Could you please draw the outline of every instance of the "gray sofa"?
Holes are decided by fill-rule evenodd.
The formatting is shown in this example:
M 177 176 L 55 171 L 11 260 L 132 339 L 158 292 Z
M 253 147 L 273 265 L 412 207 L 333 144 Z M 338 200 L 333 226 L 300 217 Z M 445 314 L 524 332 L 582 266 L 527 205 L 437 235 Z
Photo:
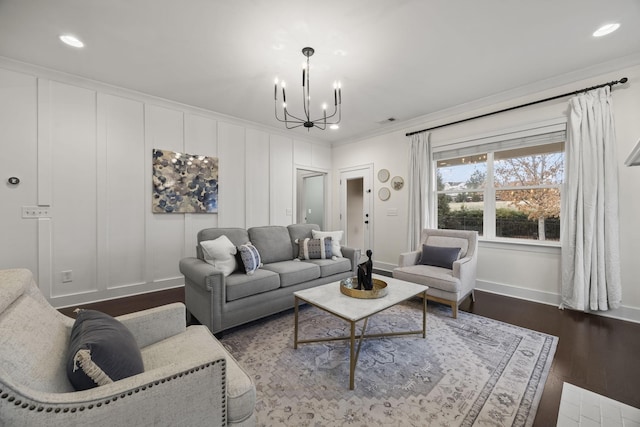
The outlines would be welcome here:
M 197 235 L 198 247 L 198 256 L 185 258 L 180 261 L 180 270 L 185 278 L 185 300 L 188 313 L 215 333 L 292 308 L 294 304 L 293 292 L 354 276 L 360 256 L 360 249 L 341 246 L 342 257 L 335 259 L 323 259 L 297 260 L 299 249 L 296 239 L 312 238 L 312 230 L 319 230 L 319 226 L 311 224 L 295 224 L 287 226 L 263 226 L 246 229 L 240 228 L 210 228 L 201 230 Z M 251 242 L 259 252 L 263 265 L 252 275 L 248 275 L 241 271 L 236 271 L 226 277 L 211 265 L 204 261 L 200 245 L 202 241 L 215 239 L 223 235 L 226 236 L 236 247 Z

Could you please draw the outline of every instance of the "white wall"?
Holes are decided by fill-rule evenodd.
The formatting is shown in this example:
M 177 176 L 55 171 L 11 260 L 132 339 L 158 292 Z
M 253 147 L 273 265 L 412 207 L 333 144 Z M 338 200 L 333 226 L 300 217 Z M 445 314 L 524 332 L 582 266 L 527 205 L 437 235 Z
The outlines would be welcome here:
M 180 286 L 184 283 L 177 266 L 182 257 L 195 255 L 196 233 L 207 227 L 246 227 L 271 224 L 289 225 L 294 205 L 294 169 L 296 165 L 330 169 L 330 147 L 311 140 L 293 140 L 286 131 L 273 130 L 203 110 L 43 69 L 0 60 L 0 225 L 0 268 L 26 267 L 33 271 L 41 289 L 54 306 L 61 307 Z M 152 152 L 154 148 L 219 157 L 219 214 L 153 214 L 151 210 Z M 47 206 L 52 214 L 48 218 L 22 219 L 22 206 Z M 17 176 L 22 181 L 16 187 L 7 183 L 9 176 Z M 62 272 L 71 270 L 72 282 L 62 282 Z
M 392 176 L 399 175 L 406 179 L 408 168 L 408 138 L 405 133 L 489 112 L 618 79 L 627 76 L 631 84 L 614 87 L 613 94 L 620 176 L 620 220 L 621 268 L 623 288 L 623 308 L 605 313 L 611 316 L 640 321 L 640 265 L 637 261 L 637 255 L 640 251 L 640 228 L 637 224 L 637 218 L 640 214 L 640 201 L 637 184 L 640 180 L 640 167 L 624 167 L 624 161 L 640 136 L 640 65 L 590 79 L 475 110 L 457 112 L 448 116 L 439 113 L 438 120 L 415 122 L 409 129 L 398 129 L 358 141 L 333 147 L 333 161 L 334 175 L 341 169 L 369 162 L 374 163 L 376 172 L 382 168 L 388 168 Z M 480 242 L 477 287 L 486 290 L 553 304 L 559 303 L 561 273 L 560 248 Z M 380 187 L 389 185 L 381 183 L 376 179 L 374 186 L 374 220 L 375 246 L 373 250 L 376 268 L 390 270 L 396 265 L 399 252 L 407 251 L 407 185 L 400 191 L 391 190 L 391 198 L 383 203 L 376 195 Z M 431 142 L 436 145 L 460 138 L 471 137 L 489 132 L 566 116 L 568 98 L 561 99 L 435 130 L 431 134 Z M 389 216 L 389 208 L 398 209 L 398 216 Z M 339 211 L 333 210 L 333 222 L 337 224 Z

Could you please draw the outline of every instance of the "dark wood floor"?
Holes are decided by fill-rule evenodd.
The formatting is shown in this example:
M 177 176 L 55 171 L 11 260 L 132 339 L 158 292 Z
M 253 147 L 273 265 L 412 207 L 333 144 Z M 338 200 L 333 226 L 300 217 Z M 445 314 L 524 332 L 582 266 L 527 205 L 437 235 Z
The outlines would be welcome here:
M 563 382 L 567 382 L 640 409 L 640 324 L 628 322 L 566 310 L 560 310 L 556 307 L 502 296 L 476 290 L 476 302 L 464 301 L 461 310 L 557 336 L 559 341 L 551 370 L 547 380 L 535 421 L 534 426 L 547 427 L 556 425 Z M 116 316 L 172 302 L 184 302 L 184 288 L 169 290 L 88 305 L 81 307 L 96 309 Z M 59 310 L 72 317 L 72 308 Z

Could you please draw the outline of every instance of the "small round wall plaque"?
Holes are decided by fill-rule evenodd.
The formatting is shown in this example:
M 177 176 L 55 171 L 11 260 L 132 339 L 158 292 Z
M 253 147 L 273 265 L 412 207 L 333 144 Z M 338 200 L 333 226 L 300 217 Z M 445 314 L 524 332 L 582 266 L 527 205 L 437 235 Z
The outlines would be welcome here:
M 384 183 L 385 182 L 389 179 L 390 175 L 389 171 L 386 169 L 380 169 L 378 172 L 378 177 L 379 181 Z
M 389 188 L 385 187 L 384 187 L 380 189 L 378 193 L 379 197 L 382 201 L 386 201 L 389 199 L 391 194 Z
M 16 177 L 11 177 L 8 179 L 8 183 L 12 185 L 16 185 L 20 183 L 20 179 Z

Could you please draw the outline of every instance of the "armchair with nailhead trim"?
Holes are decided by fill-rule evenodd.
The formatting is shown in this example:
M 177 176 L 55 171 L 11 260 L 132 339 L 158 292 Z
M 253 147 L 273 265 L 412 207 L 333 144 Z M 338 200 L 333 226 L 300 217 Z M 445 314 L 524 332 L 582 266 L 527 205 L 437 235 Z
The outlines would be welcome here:
M 141 351 L 145 369 L 143 373 L 83 391 L 75 391 L 66 376 L 65 364 L 67 349 L 74 320 L 61 314 L 49 304 L 39 290 L 30 271 L 23 269 L 0 270 L 0 426 L 122 426 L 183 425 L 188 426 L 255 425 L 255 387 L 251 379 L 205 326 L 186 326 L 184 305 L 178 303 L 117 317 L 132 333 Z

